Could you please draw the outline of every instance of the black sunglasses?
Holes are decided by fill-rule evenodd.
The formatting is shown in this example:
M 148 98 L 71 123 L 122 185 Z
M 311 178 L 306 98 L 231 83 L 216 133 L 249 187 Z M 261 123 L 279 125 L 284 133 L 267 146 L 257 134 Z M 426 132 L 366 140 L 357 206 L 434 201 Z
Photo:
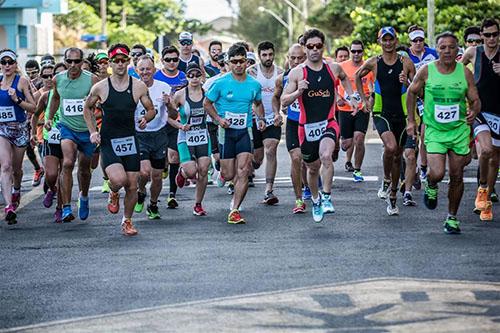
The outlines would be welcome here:
M 139 57 L 145 54 L 141 52 L 133 52 L 129 54 L 133 57 Z
M 51 74 L 45 74 L 41 75 L 41 78 L 44 79 L 49 79 L 53 78 L 53 75 Z
M 69 64 L 79 64 L 84 60 L 82 59 L 65 59 L 65 62 Z
M 230 60 L 231 63 L 236 65 L 237 64 L 242 64 L 246 63 L 247 59 L 243 58 L 241 59 L 234 59 Z
M 0 63 L 2 65 L 12 65 L 16 64 L 16 61 L 12 60 L 1 60 Z
M 352 50 L 351 48 L 350 52 L 353 54 L 358 54 L 359 52 L 359 54 L 363 53 L 364 50 Z
M 192 41 L 188 40 L 182 40 L 181 42 L 180 40 L 180 45 L 186 46 L 187 45 L 192 45 Z
M 482 39 L 469 39 L 465 42 L 470 43 L 474 43 L 481 44 L 483 42 Z
M 323 44 L 321 43 L 318 43 L 314 44 L 307 44 L 305 45 L 307 49 L 311 50 L 315 48 L 319 50 L 323 48 Z
M 191 79 L 194 78 L 198 78 L 202 77 L 202 74 L 200 73 L 196 74 L 188 74 L 187 77 Z
M 163 58 L 163 61 L 168 62 L 166 63 L 171 62 L 177 62 L 179 61 L 179 57 L 174 57 L 176 58 Z
M 129 58 L 116 58 L 111 61 L 116 64 L 121 63 L 123 63 L 121 64 L 129 62 Z
M 497 31 L 498 32 L 488 33 L 482 33 L 485 38 L 496 37 L 500 36 L 499 35 L 499 32 Z

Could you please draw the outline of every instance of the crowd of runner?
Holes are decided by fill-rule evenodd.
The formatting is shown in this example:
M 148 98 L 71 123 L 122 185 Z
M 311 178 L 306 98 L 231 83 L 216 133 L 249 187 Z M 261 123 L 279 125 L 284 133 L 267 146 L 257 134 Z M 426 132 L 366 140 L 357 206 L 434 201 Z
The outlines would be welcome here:
M 273 190 L 278 163 L 277 152 L 283 129 L 291 162 L 290 174 L 295 197 L 292 214 L 305 213 L 308 201 L 315 222 L 321 222 L 325 214 L 334 213 L 332 189 L 334 166 L 341 148 L 345 153 L 345 168 L 355 182 L 364 182 L 362 167 L 365 151 L 365 138 L 371 114 L 374 125 L 383 143 L 383 178 L 377 196 L 386 201 L 388 215 L 398 215 L 397 194 L 401 190 L 403 206 L 416 206 L 411 192 L 424 186 L 424 204 L 429 209 L 437 208 L 439 183 L 447 172 L 449 177 L 448 208 L 443 227 L 446 233 L 461 233 L 457 214 L 464 190 L 463 170 L 473 157 L 478 159 L 478 189 L 475 198 L 475 211 L 484 222 L 493 220 L 492 203 L 498 201 L 495 188 L 500 156 L 500 70 L 499 25 L 495 19 L 485 19 L 480 26 L 464 30 L 464 49 L 458 37 L 450 32 L 443 32 L 436 37 L 436 50 L 427 46 L 423 27 L 412 25 L 408 31 L 410 47 L 399 46 L 398 34 L 393 26 L 380 28 L 377 38 L 383 53 L 365 60 L 363 40 L 353 40 L 351 45 L 337 48 L 333 59 L 325 56 L 325 35 L 318 29 L 309 29 L 289 48 L 284 69 L 275 64 L 275 47 L 271 41 L 259 42 L 255 51 L 245 42 L 234 43 L 225 52 L 221 41 L 210 42 L 207 62 L 193 49 L 193 35 L 187 31 L 179 34 L 178 47 L 170 45 L 161 50 L 161 68 L 157 69 L 153 54 L 142 45 L 113 44 L 107 51 L 86 55 L 80 48 L 68 47 L 59 63 L 50 55 L 26 62 L 24 70 L 18 66 L 15 50 L 0 49 L 0 177 L 6 223 L 17 224 L 17 209 L 21 200 L 22 165 L 25 151 L 34 168 L 33 187 L 43 184 L 45 194 L 41 203 L 46 209 L 55 206 L 54 223 L 89 219 L 89 190 L 93 170 L 101 166 L 103 177 L 102 193 L 109 193 L 108 211 L 118 215 L 123 204 L 122 233 L 128 236 L 138 234 L 131 217 L 145 210 L 149 219 L 161 219 L 159 199 L 165 177 L 169 182 L 167 209 L 177 209 L 176 191 L 190 183 L 196 185 L 193 214 L 201 217 L 208 214 L 202 204 L 208 184 L 214 181 L 232 196 L 227 224 L 246 223 L 239 210 L 258 168 L 265 168 L 263 204 L 276 205 L 279 201 Z M 73 172 L 76 165 L 79 192 L 76 207 L 72 206 Z M 123 187 L 125 195 L 120 204 L 120 191 Z

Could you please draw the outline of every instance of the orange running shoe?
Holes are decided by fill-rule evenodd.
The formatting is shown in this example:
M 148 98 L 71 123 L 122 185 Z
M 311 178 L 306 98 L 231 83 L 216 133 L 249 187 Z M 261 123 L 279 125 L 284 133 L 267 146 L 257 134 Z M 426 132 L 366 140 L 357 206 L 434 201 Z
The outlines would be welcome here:
M 138 232 L 133 225 L 131 219 L 126 219 L 126 220 L 122 222 L 122 231 L 123 235 L 128 236 L 134 236 L 138 234 Z
M 493 219 L 492 207 L 492 203 L 491 201 L 487 201 L 487 208 L 484 210 L 480 212 L 480 220 L 483 221 L 492 221 Z
M 483 188 L 480 186 L 477 191 L 477 195 L 475 201 L 475 208 L 480 211 L 486 210 L 487 209 L 488 195 L 488 190 L 487 188 Z
M 240 212 L 236 209 L 234 209 L 229 213 L 227 223 L 230 224 L 244 224 L 246 223 L 244 219 L 240 214 Z
M 120 197 L 119 192 L 116 192 L 110 191 L 108 199 L 108 203 L 107 207 L 109 212 L 113 214 L 117 214 L 119 211 L 119 201 Z

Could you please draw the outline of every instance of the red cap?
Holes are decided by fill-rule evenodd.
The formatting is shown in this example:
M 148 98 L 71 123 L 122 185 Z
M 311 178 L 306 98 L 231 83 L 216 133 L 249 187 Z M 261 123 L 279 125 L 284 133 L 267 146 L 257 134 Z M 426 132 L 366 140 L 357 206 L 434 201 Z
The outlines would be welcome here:
M 108 52 L 108 56 L 110 60 L 111 59 L 118 55 L 123 55 L 127 57 L 129 56 L 129 53 L 126 49 L 122 47 L 119 47 L 114 49 L 110 52 Z

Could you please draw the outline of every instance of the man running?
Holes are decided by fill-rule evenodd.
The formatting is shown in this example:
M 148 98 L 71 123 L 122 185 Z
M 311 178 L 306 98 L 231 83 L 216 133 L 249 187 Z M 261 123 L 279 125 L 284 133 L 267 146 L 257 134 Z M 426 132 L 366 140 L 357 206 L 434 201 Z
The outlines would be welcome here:
M 240 224 L 246 222 L 238 211 L 248 189 L 248 180 L 252 167 L 252 104 L 258 119 L 258 126 L 261 131 L 265 129 L 264 109 L 262 104 L 261 89 L 259 82 L 246 73 L 247 60 L 246 55 L 246 49 L 242 46 L 237 44 L 230 47 L 228 51 L 228 59 L 231 72 L 216 80 L 206 95 L 204 106 L 213 120 L 219 123 L 219 132 L 221 167 L 222 179 L 229 180 L 235 179 L 235 190 L 231 209 L 227 222 L 231 224 Z
M 358 91 L 363 91 L 362 78 L 372 72 L 375 79 L 375 97 L 373 107 L 371 105 L 364 94 L 360 95 L 366 108 L 369 112 L 373 108 L 373 120 L 384 145 L 383 161 L 384 177 L 381 187 L 378 192 L 378 198 L 387 199 L 387 212 L 390 216 L 399 214 L 399 210 L 396 204 L 396 199 L 400 172 L 402 149 L 415 148 L 416 144 L 414 137 L 406 137 L 406 105 L 404 101 L 406 97 L 406 86 L 415 74 L 415 67 L 410 59 L 399 55 L 396 50 L 398 40 L 395 29 L 391 27 L 382 27 L 378 33 L 378 41 L 382 47 L 382 55 L 373 57 L 366 61 L 356 73 L 356 84 Z M 390 186 L 390 196 L 386 196 Z
M 444 223 L 444 232 L 452 234 L 460 233 L 459 222 L 456 217 L 464 189 L 463 178 L 463 169 L 466 164 L 470 140 L 470 126 L 480 109 L 480 102 L 477 90 L 475 87 L 472 73 L 463 64 L 455 62 L 458 51 L 458 38 L 450 32 L 445 32 L 436 37 L 437 49 L 439 59 L 424 66 L 420 69 L 408 90 L 408 97 L 406 102 L 408 110 L 408 121 L 407 132 L 408 136 L 416 136 L 415 111 L 416 99 L 421 90 L 425 89 L 425 104 L 423 118 L 426 129 L 425 143 L 427 147 L 429 169 L 424 197 L 424 202 L 427 208 L 432 209 L 437 208 L 438 184 L 443 178 L 446 170 L 446 158 L 448 157 L 449 188 L 448 193 L 449 202 L 448 207 L 448 215 Z
M 222 52 L 222 44 L 219 40 L 214 40 L 210 42 L 208 50 L 209 52 L 209 63 L 205 66 L 205 70 L 207 74 L 209 77 L 213 77 L 219 74 L 222 66 L 220 66 L 219 61 L 219 56 Z
M 132 60 L 132 64 L 129 66 L 128 71 L 128 75 L 138 79 L 140 79 L 140 77 L 137 71 L 136 71 L 138 63 L 139 58 L 147 53 L 146 47 L 144 45 L 140 44 L 136 44 L 132 46 L 130 53 L 130 55 Z
M 180 49 L 179 62 L 178 67 L 179 71 L 186 72 L 188 64 L 192 62 L 198 63 L 202 71 L 204 77 L 205 77 L 205 73 L 203 61 L 202 59 L 193 53 L 193 35 L 189 32 L 180 32 L 178 42 L 179 40 Z
M 73 183 L 73 171 L 78 154 L 78 180 L 80 191 L 78 206 L 78 215 L 81 220 L 87 220 L 89 213 L 89 201 L 88 194 L 91 178 L 91 160 L 95 147 L 90 140 L 90 135 L 83 114 L 84 101 L 93 85 L 98 82 L 98 78 L 90 73 L 81 69 L 83 61 L 83 50 L 73 47 L 66 50 L 64 60 L 69 69 L 55 76 L 53 83 L 54 87 L 50 107 L 50 112 L 45 124 L 47 131 L 51 131 L 54 124 L 54 119 L 57 112 L 59 113 L 59 121 L 57 127 L 60 133 L 63 158 L 63 165 L 60 182 L 63 205 L 62 218 L 64 222 L 70 222 L 75 218 L 72 211 L 71 202 Z
M 262 163 L 265 155 L 266 159 L 265 172 L 266 183 L 265 194 L 263 202 L 268 205 L 276 205 L 279 201 L 278 197 L 273 194 L 273 188 L 277 167 L 277 149 L 281 136 L 281 130 L 282 118 L 280 112 L 280 107 L 273 107 L 272 101 L 275 89 L 276 78 L 284 71 L 274 64 L 274 45 L 268 41 L 264 41 L 259 43 L 257 48 L 258 52 L 259 63 L 249 68 L 248 73 L 258 81 L 262 87 L 262 103 L 264 108 L 265 114 L 266 127 L 264 131 L 259 131 L 256 120 L 253 123 L 254 163 L 254 168 L 258 168 Z
M 292 104 L 287 107 L 282 109 L 287 116 L 286 127 L 286 141 L 287 149 L 289 153 L 291 161 L 291 178 L 295 196 L 296 198 L 293 210 L 294 214 L 305 213 L 306 205 L 302 196 L 302 155 L 300 149 L 298 129 L 299 129 L 299 121 L 300 109 L 298 100 L 295 100 Z M 300 44 L 295 44 L 290 47 L 287 56 L 287 62 L 291 68 L 277 77 L 275 85 L 275 90 L 273 98 L 273 109 L 281 109 L 281 103 L 280 99 L 284 88 L 287 84 L 290 70 L 302 64 L 305 60 L 305 54 Z
M 156 72 L 153 79 L 167 83 L 171 88 L 171 95 L 188 84 L 185 73 L 179 70 L 178 66 L 180 62 L 179 53 L 178 49 L 174 46 L 167 46 L 162 51 L 162 59 L 163 69 Z M 179 169 L 179 156 L 177 144 L 178 129 L 175 128 L 168 124 L 167 125 L 166 131 L 168 138 L 168 145 L 167 158 L 169 166 L 168 172 L 169 182 L 169 194 L 167 198 L 167 208 L 172 209 L 178 207 L 178 203 L 176 199 L 177 186 L 175 182 L 175 178 Z
M 338 141 L 339 127 L 335 119 L 337 79 L 341 81 L 346 90 L 353 108 L 356 109 L 359 101 L 354 101 L 353 91 L 348 78 L 342 69 L 338 64 L 324 61 L 323 56 L 325 37 L 323 33 L 316 29 L 309 29 L 304 34 L 305 51 L 307 58 L 303 66 L 298 66 L 290 71 L 287 85 L 281 99 L 283 106 L 290 106 L 297 98 L 300 106 L 299 127 L 299 141 L 303 158 L 307 165 L 307 178 L 312 194 L 312 214 L 315 222 L 322 222 L 325 213 L 333 213 L 334 209 L 331 199 L 331 192 L 334 170 L 332 155 Z M 323 183 L 323 193 L 319 194 L 318 183 L 320 172 Z
M 354 167 L 352 164 L 350 158 L 347 153 L 346 171 L 352 170 L 354 182 L 360 182 L 364 181 L 361 171 L 361 168 L 365 153 L 365 135 L 368 127 L 369 119 L 369 113 L 365 110 L 357 113 L 358 109 L 352 109 L 346 98 L 350 98 L 341 84 L 339 87 L 339 94 L 337 104 L 339 111 L 340 134 L 342 141 L 342 149 L 348 153 L 354 154 Z M 339 64 L 348 77 L 353 87 L 355 86 L 355 73 L 363 64 L 364 44 L 359 40 L 355 40 L 351 43 L 350 50 L 352 56 L 351 60 L 345 61 Z M 366 99 L 370 99 L 374 84 L 373 73 L 370 73 L 362 79 L 363 87 L 362 95 L 363 93 Z M 354 95 L 358 98 L 359 94 L 356 90 Z
M 127 236 L 132 236 L 138 234 L 132 223 L 132 215 L 137 199 L 137 184 L 140 167 L 140 158 L 135 128 L 136 124 L 141 129 L 146 128 L 147 123 L 155 117 L 155 109 L 148 93 L 148 89 L 144 83 L 128 75 L 127 66 L 130 61 L 129 55 L 130 51 L 126 44 L 115 44 L 110 47 L 108 53 L 113 73 L 107 80 L 101 81 L 94 86 L 85 102 L 84 109 L 85 120 L 91 134 L 90 139 L 95 144 L 100 144 L 102 163 L 109 178 L 111 191 L 109 197 L 108 209 L 113 215 L 119 212 L 119 190 L 123 187 L 126 193 L 124 200 L 124 212 L 122 220 L 122 233 Z M 103 111 L 102 124 L 100 134 L 96 128 L 93 109 L 99 100 Z M 147 111 L 136 121 L 134 116 L 139 100 Z
M 170 101 L 171 87 L 164 82 L 152 79 L 156 69 L 153 60 L 149 55 L 144 55 L 139 58 L 136 66 L 142 81 L 148 87 L 149 95 L 154 105 L 156 116 L 143 130 L 138 125 L 139 119 L 145 116 L 147 110 L 140 101 L 137 105 L 135 117 L 136 121 L 136 136 L 139 142 L 140 162 L 140 174 L 138 184 L 138 198 L 134 210 L 137 213 L 141 213 L 144 208 L 144 204 L 146 196 L 146 185 L 151 179 L 150 192 L 150 201 L 146 211 L 149 219 L 161 219 L 157 203 L 162 187 L 162 172 L 165 167 L 165 163 L 168 140 L 166 133 L 166 125 L 168 117 L 167 112 L 167 105 Z
M 497 178 L 500 155 L 500 96 L 499 92 L 500 82 L 500 54 L 499 31 L 499 23 L 494 19 L 486 19 L 482 22 L 481 29 L 481 33 L 484 43 L 483 45 L 468 48 L 464 54 L 461 61 L 465 65 L 471 62 L 474 66 L 474 77 L 481 102 L 481 111 L 478 115 L 474 124 L 474 134 L 478 142 L 480 149 L 478 150 L 479 160 L 479 185 L 475 202 L 475 207 L 480 213 L 481 220 L 488 221 L 492 220 L 493 216 L 492 212 L 491 195 Z

